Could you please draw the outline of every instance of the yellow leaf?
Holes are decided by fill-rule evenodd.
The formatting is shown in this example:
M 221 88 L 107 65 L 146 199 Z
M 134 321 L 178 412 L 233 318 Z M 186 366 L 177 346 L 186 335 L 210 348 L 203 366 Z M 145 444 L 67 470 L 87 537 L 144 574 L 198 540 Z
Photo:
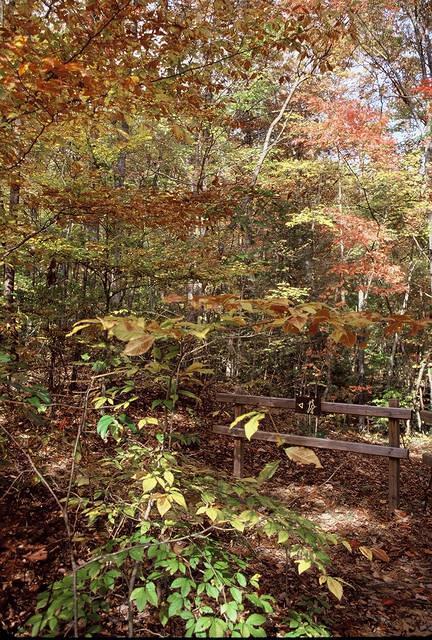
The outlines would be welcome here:
M 145 493 L 149 493 L 155 488 L 157 484 L 157 479 L 152 476 L 148 476 L 143 480 L 142 484 L 143 492 Z
M 280 531 L 278 534 L 278 543 L 282 544 L 288 540 L 289 536 L 288 532 L 286 531 Z
M 175 502 L 181 506 L 186 510 L 187 510 L 187 505 L 184 497 L 181 493 L 177 491 L 173 491 L 170 495 Z
M 172 505 L 170 500 L 168 496 L 162 496 L 156 501 L 156 505 L 159 512 L 162 518 L 169 510 L 170 510 Z
M 97 320 L 93 319 L 89 319 L 87 320 L 83 320 L 76 323 L 75 324 L 73 328 L 65 337 L 69 337 L 86 328 L 92 325 L 93 324 L 100 324 L 100 320 L 98 318 Z
M 336 579 L 329 576 L 328 576 L 326 581 L 329 591 L 340 601 L 343 595 L 343 587 L 340 581 Z
M 372 551 L 369 547 L 363 546 L 359 546 L 359 551 L 370 561 L 374 560 L 373 559 L 373 555 Z
M 147 335 L 144 330 L 144 323 L 141 319 L 121 318 L 117 323 L 112 329 L 112 334 L 120 340 L 127 342 L 136 339 L 140 338 Z
M 172 472 L 168 470 L 163 474 L 166 481 L 169 485 L 173 485 L 174 481 L 174 476 Z
M 145 426 L 150 424 L 154 425 L 158 425 L 158 419 L 153 417 L 146 417 L 144 418 L 139 420 L 139 421 L 137 425 L 139 429 L 143 428 Z
M 311 566 L 311 562 L 307 560 L 301 560 L 298 564 L 298 571 L 299 575 L 308 570 Z
M 290 459 L 299 464 L 314 464 L 316 468 L 323 468 L 318 458 L 314 452 L 310 449 L 303 447 L 290 447 L 285 449 L 285 453 Z
M 241 532 L 244 532 L 245 526 L 244 522 L 240 521 L 242 520 L 236 519 L 234 517 L 234 519 L 230 521 L 230 523 L 234 529 L 235 529 Z
M 125 355 L 134 356 L 142 355 L 148 351 L 152 346 L 154 342 L 155 338 L 148 334 L 146 335 L 129 341 L 125 348 L 123 352 Z
M 214 522 L 217 518 L 219 513 L 219 511 L 217 508 L 213 507 L 210 507 L 206 509 L 206 513 L 209 518 Z
M 265 413 L 258 413 L 247 421 L 244 426 L 245 434 L 247 439 L 250 440 L 256 431 L 258 431 L 260 421 L 265 417 Z
M 352 548 L 350 544 L 347 540 L 342 540 L 342 543 L 345 548 L 350 552 L 352 552 Z
M 22 64 L 21 64 L 18 69 L 18 74 L 20 77 L 24 75 L 28 69 L 30 65 L 31 64 L 27 62 Z
M 322 575 L 320 576 L 319 577 L 319 584 L 322 585 L 327 581 L 327 577 L 328 576 Z

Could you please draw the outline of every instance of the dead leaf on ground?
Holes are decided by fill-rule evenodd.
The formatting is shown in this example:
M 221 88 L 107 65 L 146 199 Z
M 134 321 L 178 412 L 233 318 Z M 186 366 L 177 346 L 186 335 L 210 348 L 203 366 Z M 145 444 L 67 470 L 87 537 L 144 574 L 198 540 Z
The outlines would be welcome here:
M 378 548 L 374 547 L 370 550 L 372 550 L 374 556 L 381 560 L 385 562 L 389 562 L 391 560 L 390 559 L 387 553 L 381 548 Z
M 41 547 L 43 548 L 38 549 L 25 557 L 30 562 L 37 562 L 46 560 L 48 556 L 48 553 L 45 547 Z

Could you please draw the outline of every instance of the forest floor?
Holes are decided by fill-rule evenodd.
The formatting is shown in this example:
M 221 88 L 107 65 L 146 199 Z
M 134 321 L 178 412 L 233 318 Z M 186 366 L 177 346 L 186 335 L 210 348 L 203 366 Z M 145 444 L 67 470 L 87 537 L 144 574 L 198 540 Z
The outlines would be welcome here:
M 339 547 L 332 554 L 332 574 L 346 581 L 343 600 L 339 603 L 323 589 L 320 598 L 315 577 L 304 574 L 299 578 L 294 567 L 286 572 L 285 556 L 270 542 L 259 541 L 253 548 L 235 550 L 241 555 L 249 556 L 252 570 L 262 575 L 261 583 L 264 591 L 276 597 L 279 617 L 289 610 L 315 612 L 320 623 L 326 624 L 333 636 L 430 636 L 432 632 L 432 494 L 428 509 L 424 512 L 423 501 L 429 472 L 421 463 L 421 453 L 432 448 L 432 438 L 418 437 L 409 440 L 410 460 L 401 462 L 401 507 L 390 517 L 387 510 L 387 459 L 342 452 L 317 451 L 323 469 L 293 464 L 275 444 L 255 442 L 246 444 L 245 467 L 247 475 L 257 474 L 267 462 L 281 459 L 279 470 L 269 483 L 267 490 L 298 512 L 314 521 L 326 530 L 340 534 L 349 540 L 354 550 L 352 554 Z M 37 593 L 68 571 L 68 562 L 63 524 L 55 504 L 42 485 L 34 482 L 34 475 L 22 453 L 16 451 L 3 466 L 0 482 L 0 630 L 14 633 L 33 612 Z M 176 417 L 176 428 L 185 433 L 199 433 L 200 445 L 189 448 L 188 455 L 198 462 L 226 472 L 231 472 L 233 439 L 211 434 L 211 424 L 222 419 L 211 417 L 209 410 L 196 420 L 191 413 L 180 411 Z M 45 436 L 46 450 L 40 449 L 41 461 L 49 459 L 52 477 L 64 475 L 72 438 L 59 426 L 56 438 Z M 40 434 L 36 437 L 33 427 L 23 432 L 23 425 L 12 427 L 8 429 L 18 437 L 22 447 L 40 444 Z M 370 562 L 357 551 L 361 545 L 383 549 L 383 558 Z M 376 436 L 345 431 L 343 436 L 351 440 L 376 441 Z M 112 620 L 111 631 L 125 635 L 125 622 Z M 52 417 L 53 424 L 62 425 L 65 419 L 64 412 Z M 326 426 L 326 436 L 331 436 L 334 426 L 329 420 Z M 100 448 L 100 442 L 90 435 L 93 450 Z

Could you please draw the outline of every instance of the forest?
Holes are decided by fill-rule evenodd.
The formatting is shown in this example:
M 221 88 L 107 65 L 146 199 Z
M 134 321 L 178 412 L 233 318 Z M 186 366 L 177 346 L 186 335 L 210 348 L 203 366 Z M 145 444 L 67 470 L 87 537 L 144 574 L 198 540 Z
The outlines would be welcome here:
M 432 632 L 432 11 L 431 0 L 0 0 L 0 259 L 3 282 L 0 297 L 0 632 L 3 637 L 310 637 L 431 636 Z

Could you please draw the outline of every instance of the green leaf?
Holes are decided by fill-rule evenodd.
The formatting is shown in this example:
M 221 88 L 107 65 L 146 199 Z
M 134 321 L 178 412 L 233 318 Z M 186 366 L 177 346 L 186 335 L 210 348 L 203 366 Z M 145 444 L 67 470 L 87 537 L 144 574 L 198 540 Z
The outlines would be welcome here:
M 224 637 L 227 627 L 227 623 L 223 620 L 219 618 L 213 618 L 212 623 L 209 629 L 209 637 Z
M 174 476 L 172 472 L 168 470 L 164 472 L 163 476 L 166 481 L 170 486 L 174 484 Z
M 103 415 L 99 420 L 97 426 L 97 432 L 101 437 L 104 440 L 106 440 L 109 427 L 115 420 L 116 419 L 111 416 L 107 415 Z
M 195 632 L 196 633 L 204 631 L 210 627 L 213 621 L 213 617 L 208 617 L 204 616 L 200 618 L 199 618 L 195 624 L 194 630 Z
M 280 465 L 280 461 L 276 459 L 276 461 L 266 464 L 264 468 L 261 471 L 258 476 L 258 482 L 262 483 L 272 478 L 275 473 Z
M 130 597 L 131 601 L 135 602 L 137 607 L 138 611 L 142 612 L 147 604 L 147 593 L 145 587 L 138 587 L 133 590 Z
M 235 576 L 239 585 L 243 587 L 246 587 L 247 583 L 247 580 L 243 573 L 237 572 Z
M 224 603 L 221 607 L 221 613 L 225 614 L 231 622 L 235 623 L 237 621 L 238 611 L 237 603 L 234 601 L 229 601 L 231 602 Z
M 145 426 L 150 424 L 154 425 L 158 425 L 159 422 L 157 418 L 151 417 L 146 417 L 144 418 L 139 420 L 137 425 L 139 429 L 143 428 Z
M 171 502 L 167 496 L 166 495 L 161 497 L 156 501 L 156 505 L 159 512 L 162 518 L 169 510 L 170 510 L 172 505 Z
M 259 626 L 264 624 L 266 620 L 266 619 L 263 615 L 254 613 L 248 617 L 246 623 L 250 626 Z
M 141 546 L 137 548 L 132 549 L 129 551 L 129 555 L 133 560 L 138 561 L 142 561 L 144 554 L 144 550 Z
M 155 584 L 151 581 L 146 583 L 146 592 L 148 600 L 153 606 L 157 606 L 158 604 L 158 596 L 156 590 Z
M 98 397 L 93 401 L 95 409 L 99 409 L 106 404 L 107 399 L 104 397 Z
M 230 593 L 233 599 L 239 604 L 242 602 L 242 592 L 236 587 L 230 587 Z
M 168 611 L 168 617 L 173 617 L 179 614 L 179 612 L 183 609 L 184 603 L 183 599 L 179 594 L 175 599 L 171 600 Z

